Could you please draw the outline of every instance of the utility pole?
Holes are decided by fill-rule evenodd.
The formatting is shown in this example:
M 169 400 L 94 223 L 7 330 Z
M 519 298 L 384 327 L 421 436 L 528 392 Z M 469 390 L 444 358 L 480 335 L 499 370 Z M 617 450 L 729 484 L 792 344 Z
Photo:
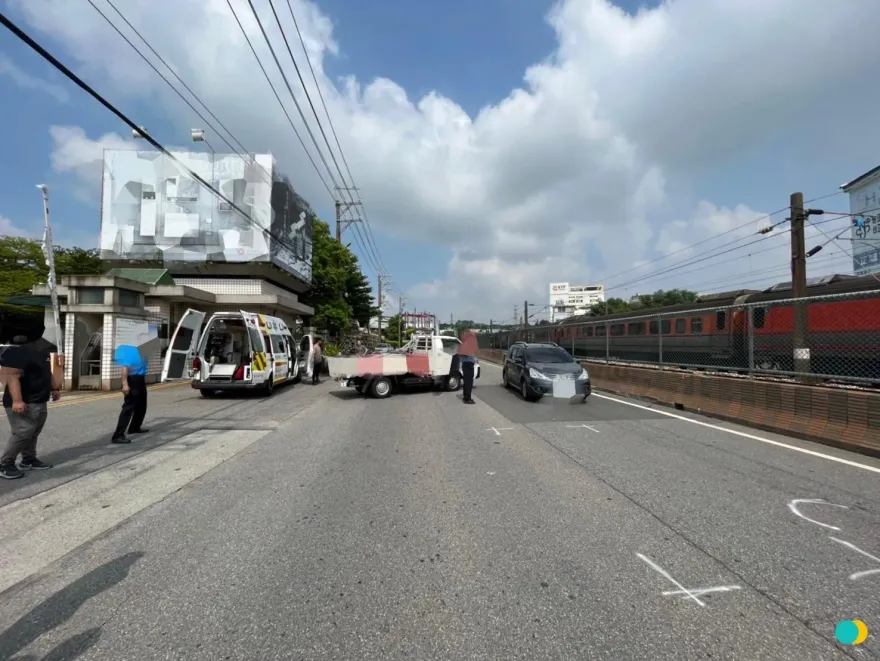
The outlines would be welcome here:
M 380 342 L 382 337 L 382 325 L 383 307 L 382 290 L 383 274 L 377 274 L 377 286 L 378 329 L 378 335 Z
M 805 222 L 807 215 L 816 211 L 804 209 L 803 193 L 797 192 L 790 195 L 791 251 L 792 295 L 795 300 L 794 307 L 794 328 L 793 337 L 794 371 L 800 375 L 810 375 L 810 352 L 808 340 L 808 321 L 807 304 L 802 300 L 806 295 L 807 285 L 805 239 Z
M 518 313 L 518 307 L 515 303 L 514 305 L 514 309 L 513 320 L 514 325 L 518 325 L 520 321 L 520 319 Z
M 400 346 L 402 339 L 402 323 L 404 311 L 405 300 L 401 295 L 399 298 L 398 331 L 398 346 Z
M 524 322 L 524 326 L 527 327 L 529 326 L 529 302 L 526 300 L 524 303 L 523 311 L 524 310 L 523 316 Z
M 343 218 L 343 214 L 352 209 L 362 208 L 362 202 L 356 201 L 346 201 L 338 199 L 335 202 L 336 230 L 336 239 L 338 243 L 342 244 L 342 236 L 345 230 L 353 224 L 362 222 L 360 216 L 352 218 Z M 360 190 L 355 187 L 336 187 L 337 194 L 341 199 L 343 191 L 349 192 Z

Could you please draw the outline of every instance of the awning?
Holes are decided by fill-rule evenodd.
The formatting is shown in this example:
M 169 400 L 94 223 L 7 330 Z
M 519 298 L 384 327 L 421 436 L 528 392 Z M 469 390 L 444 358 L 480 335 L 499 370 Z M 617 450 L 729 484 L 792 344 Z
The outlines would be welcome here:
M 0 299 L 0 303 L 12 305 L 43 307 L 52 307 L 51 299 L 49 296 L 29 295 L 24 296 L 11 296 Z M 64 304 L 66 297 L 64 296 L 59 296 L 59 303 Z

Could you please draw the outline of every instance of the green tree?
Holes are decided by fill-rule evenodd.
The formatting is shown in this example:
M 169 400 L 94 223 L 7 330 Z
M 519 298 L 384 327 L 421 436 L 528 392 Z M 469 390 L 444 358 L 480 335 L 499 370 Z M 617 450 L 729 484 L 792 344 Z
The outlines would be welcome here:
M 401 315 L 395 314 L 383 321 L 383 329 L 385 338 L 388 342 L 396 344 L 400 342 L 399 330 L 401 329 Z
M 67 248 L 61 247 L 55 247 L 55 259 L 56 271 L 59 277 L 65 275 L 100 275 L 109 271 L 100 257 L 98 249 L 85 249 L 78 247 Z
M 357 258 L 348 248 L 338 243 L 331 235 L 328 224 L 313 216 L 312 287 L 304 301 L 315 308 L 314 324 L 337 337 L 349 330 L 354 319 L 365 326 L 377 312 L 373 304 L 373 295 L 369 281 L 360 270 Z
M 368 326 L 370 319 L 379 315 L 379 309 L 374 303 L 373 291 L 369 280 L 359 269 L 357 257 L 352 254 L 345 291 L 346 299 L 351 311 L 351 317 L 360 323 L 362 327 Z

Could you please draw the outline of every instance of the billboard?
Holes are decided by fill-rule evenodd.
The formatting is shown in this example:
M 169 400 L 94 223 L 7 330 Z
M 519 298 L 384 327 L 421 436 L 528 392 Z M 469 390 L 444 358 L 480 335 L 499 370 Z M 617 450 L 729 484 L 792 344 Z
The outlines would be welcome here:
M 159 151 L 104 150 L 100 251 L 103 260 L 132 260 L 161 261 L 168 267 L 181 263 L 215 263 L 260 262 L 272 263 L 307 283 L 311 282 L 313 212 L 285 178 L 276 171 L 274 158 L 269 154 L 251 155 L 173 152 L 175 157 L 228 198 L 242 213 L 194 179 L 186 170 Z
M 853 259 L 853 270 L 856 275 L 865 275 L 880 272 L 880 179 L 876 179 L 849 191 L 852 229 L 851 234 L 851 244 Z

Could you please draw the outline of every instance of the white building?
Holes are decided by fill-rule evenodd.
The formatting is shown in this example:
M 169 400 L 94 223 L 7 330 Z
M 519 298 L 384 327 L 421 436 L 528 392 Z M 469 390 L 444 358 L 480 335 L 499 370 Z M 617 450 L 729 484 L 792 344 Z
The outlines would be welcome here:
M 555 322 L 563 320 L 569 317 L 586 313 L 592 305 L 605 301 L 604 285 L 572 285 L 568 283 L 550 283 L 550 321 Z
M 857 276 L 880 272 L 880 166 L 879 166 L 840 187 L 842 191 L 849 194 L 851 219 L 851 250 L 853 257 L 853 271 Z

